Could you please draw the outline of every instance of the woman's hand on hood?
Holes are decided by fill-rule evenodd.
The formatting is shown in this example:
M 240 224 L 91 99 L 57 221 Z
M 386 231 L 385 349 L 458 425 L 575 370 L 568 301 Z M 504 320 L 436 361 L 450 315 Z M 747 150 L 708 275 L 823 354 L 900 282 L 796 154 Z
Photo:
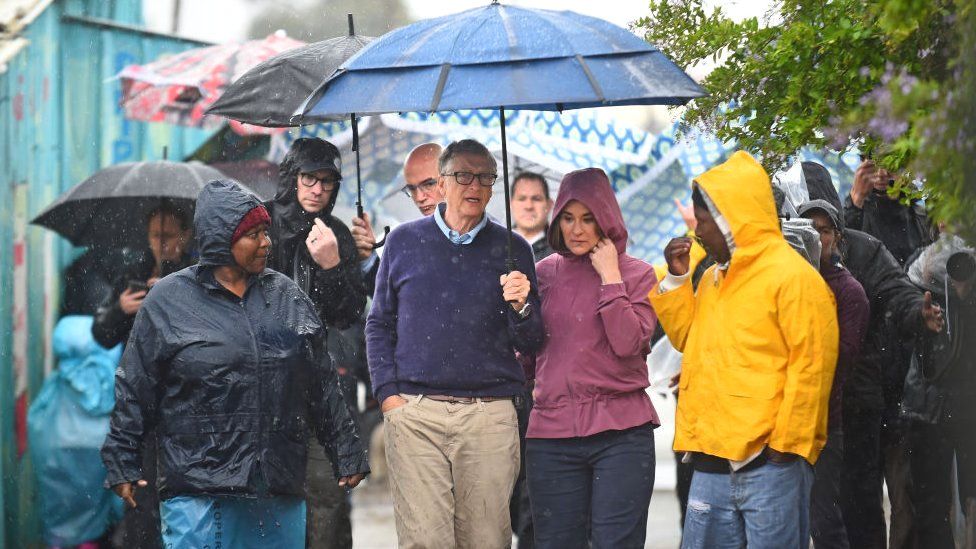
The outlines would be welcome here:
M 619 267 L 619 254 L 613 242 L 607 238 L 602 238 L 596 245 L 590 253 L 590 258 L 594 268 L 600 276 L 603 285 L 622 283 L 622 278 Z

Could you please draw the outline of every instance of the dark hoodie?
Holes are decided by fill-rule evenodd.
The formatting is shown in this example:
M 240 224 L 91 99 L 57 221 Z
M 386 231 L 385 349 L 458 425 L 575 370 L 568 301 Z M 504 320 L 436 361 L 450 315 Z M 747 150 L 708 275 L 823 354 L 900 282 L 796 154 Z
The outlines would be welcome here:
M 305 211 L 297 200 L 297 178 L 302 164 L 307 160 L 311 139 L 303 138 L 295 141 L 279 166 L 278 191 L 274 199 L 265 204 L 272 218 L 271 232 L 272 249 L 267 266 L 292 278 L 311 299 L 322 322 L 329 327 L 346 328 L 359 319 L 365 307 L 366 298 L 356 246 L 348 227 L 340 220 L 331 214 L 340 190 L 338 184 L 332 192 L 330 201 L 322 211 L 312 214 Z M 307 249 L 305 242 L 316 218 L 321 219 L 335 234 L 339 246 L 340 264 L 325 271 L 315 263 Z
M 893 338 L 916 333 L 924 328 L 921 310 L 923 295 L 910 281 L 895 258 L 879 240 L 865 233 L 845 226 L 842 230 L 843 238 L 841 245 L 842 262 L 863 288 L 869 300 L 871 311 L 868 327 L 860 357 L 856 362 L 845 385 L 845 394 L 861 406 L 879 410 L 885 407 L 886 395 L 890 405 L 900 394 L 906 366 L 892 349 Z M 844 211 L 838 194 L 825 167 L 813 162 L 803 162 L 802 166 L 811 200 L 819 199 L 826 200 L 840 212 Z
M 568 173 L 561 183 L 554 210 L 554 221 L 548 230 L 548 241 L 556 252 L 537 264 L 543 323 L 546 330 L 546 342 L 538 354 L 535 366 L 535 405 L 531 414 L 527 438 L 565 438 L 587 436 L 611 430 L 621 430 L 648 423 L 659 424 L 658 416 L 645 390 L 649 386 L 646 358 L 657 320 L 647 296 L 656 283 L 653 267 L 626 253 L 627 232 L 621 211 L 606 174 L 600 169 L 590 168 Z M 571 200 L 578 200 L 591 211 L 599 227 L 616 247 L 622 283 L 604 285 L 589 256 L 577 256 L 565 249 L 558 249 L 559 215 Z
M 116 406 L 101 454 L 107 470 L 106 486 L 142 479 L 140 444 L 148 429 L 156 426 L 158 450 L 158 485 L 162 499 L 184 495 L 268 496 L 281 495 L 304 497 L 307 434 L 309 425 L 330 452 L 338 477 L 368 472 L 366 453 L 346 408 L 326 348 L 325 332 L 311 302 L 290 279 L 270 269 L 249 278 L 244 297 L 238 297 L 216 282 L 213 267 L 232 264 L 231 238 L 242 216 L 261 203 L 233 182 L 215 181 L 208 184 L 198 198 L 194 222 L 200 258 L 199 264 L 165 277 L 151 289 L 137 315 L 132 334 L 116 374 Z

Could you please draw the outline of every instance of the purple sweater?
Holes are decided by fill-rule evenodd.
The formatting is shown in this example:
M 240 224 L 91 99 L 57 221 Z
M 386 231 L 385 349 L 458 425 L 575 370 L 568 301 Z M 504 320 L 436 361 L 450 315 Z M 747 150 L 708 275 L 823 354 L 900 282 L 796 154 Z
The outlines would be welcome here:
M 389 235 L 376 279 L 376 288 L 366 326 L 367 355 L 374 394 L 379 401 L 397 393 L 461 396 L 507 396 L 520 394 L 524 385 L 524 376 L 514 352 L 533 353 L 542 345 L 543 331 L 532 250 L 525 240 L 515 234 L 512 245 L 516 268 L 529 278 L 532 286 L 529 299 L 533 312 L 523 321 L 502 298 L 500 276 L 506 273 L 506 229 L 490 221 L 468 245 L 455 245 L 439 230 L 432 215 L 400 226 Z
M 821 267 L 821 273 L 834 295 L 836 301 L 839 331 L 839 346 L 838 361 L 830 396 L 828 412 L 828 433 L 841 429 L 843 385 L 849 372 L 853 367 L 859 356 L 870 316 L 870 305 L 863 287 L 847 269 L 834 265 L 826 265 Z

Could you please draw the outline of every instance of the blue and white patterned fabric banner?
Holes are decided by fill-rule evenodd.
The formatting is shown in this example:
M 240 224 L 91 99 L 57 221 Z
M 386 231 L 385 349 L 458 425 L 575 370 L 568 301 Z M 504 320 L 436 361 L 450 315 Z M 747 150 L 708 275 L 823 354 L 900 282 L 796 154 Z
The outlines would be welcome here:
M 596 166 L 607 171 L 618 197 L 630 235 L 629 253 L 651 262 L 661 262 L 663 248 L 669 239 L 687 231 L 673 201 L 689 201 L 691 180 L 729 157 L 737 145 L 693 130 L 679 135 L 676 124 L 658 136 L 600 117 L 598 109 L 567 112 L 506 111 L 510 176 L 522 170 L 538 171 L 547 177 L 553 196 L 564 173 L 577 169 Z M 469 137 L 483 142 L 500 161 L 500 115 L 491 109 L 451 112 L 390 114 L 363 118 L 360 122 L 360 149 L 364 204 L 378 225 L 405 222 L 419 216 L 408 197 L 395 191 L 402 187 L 402 163 L 409 151 L 425 142 L 447 143 Z M 348 121 L 299 127 L 273 138 L 268 160 L 279 162 L 293 140 L 299 137 L 319 137 L 333 142 L 343 154 L 343 180 L 336 215 L 351 217 L 356 198 L 355 169 L 351 147 L 351 129 Z M 859 159 L 856 152 L 839 154 L 803 149 L 797 158 L 825 164 L 842 196 L 849 188 Z M 503 186 L 498 183 L 488 211 L 497 219 L 504 219 Z

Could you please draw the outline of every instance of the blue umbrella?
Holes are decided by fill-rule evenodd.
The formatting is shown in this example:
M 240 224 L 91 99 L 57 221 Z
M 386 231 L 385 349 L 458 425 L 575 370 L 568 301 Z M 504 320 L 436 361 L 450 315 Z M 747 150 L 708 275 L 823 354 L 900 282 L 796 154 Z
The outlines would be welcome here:
M 702 95 L 706 92 L 656 48 L 624 29 L 603 20 L 571 12 L 530 9 L 502 5 L 495 1 L 490 5 L 447 16 L 421 21 L 385 34 L 350 58 L 306 100 L 297 113 L 302 122 L 324 120 L 346 113 L 375 114 L 394 112 L 498 108 L 500 113 L 507 224 L 512 227 L 509 207 L 505 108 L 556 110 L 622 105 L 682 104 Z

